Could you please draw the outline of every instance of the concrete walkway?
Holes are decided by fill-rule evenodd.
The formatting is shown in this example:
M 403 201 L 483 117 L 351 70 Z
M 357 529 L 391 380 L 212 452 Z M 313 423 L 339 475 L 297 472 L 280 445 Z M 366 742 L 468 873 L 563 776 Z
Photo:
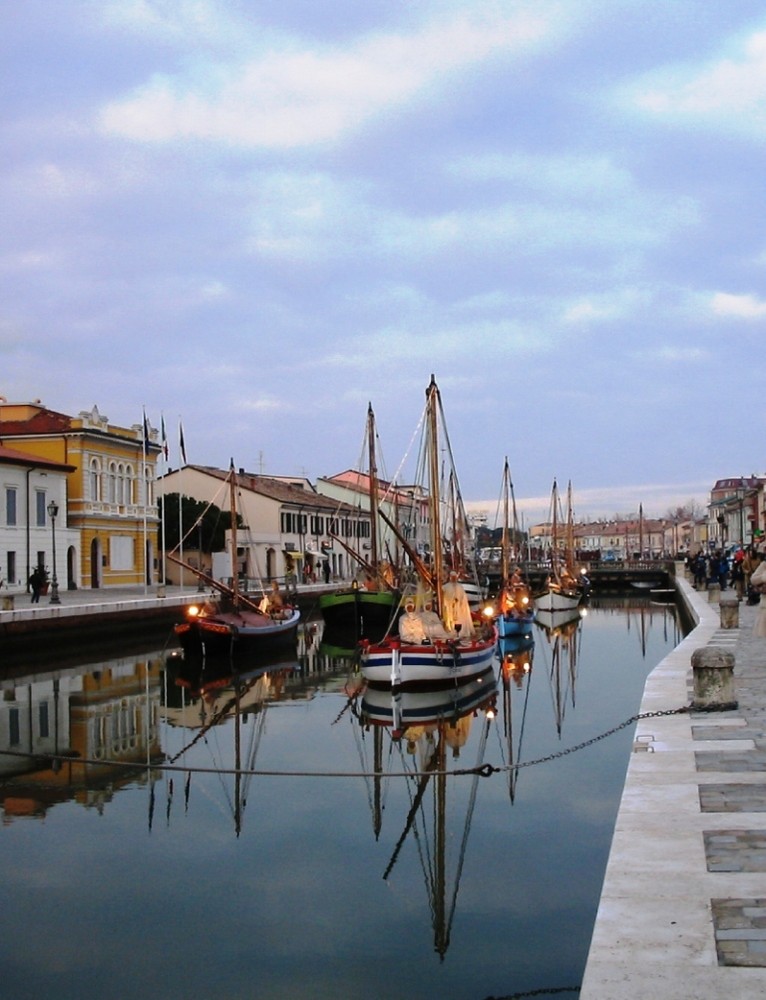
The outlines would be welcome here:
M 644 713 L 678 708 L 693 702 L 691 653 L 708 645 L 724 646 L 735 653 L 735 711 L 654 717 L 639 721 L 613 840 L 581 993 L 581 1000 L 747 1000 L 766 996 L 766 640 L 751 636 L 758 608 L 739 604 L 739 629 L 721 629 L 720 607 L 679 579 L 679 585 L 699 624 L 648 676 L 640 711 Z

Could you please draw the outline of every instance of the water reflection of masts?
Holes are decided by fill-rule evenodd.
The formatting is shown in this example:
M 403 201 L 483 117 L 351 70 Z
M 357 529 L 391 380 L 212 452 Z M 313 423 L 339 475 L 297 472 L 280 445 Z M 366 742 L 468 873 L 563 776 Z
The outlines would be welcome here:
M 434 948 L 442 960 L 449 948 L 452 926 L 479 781 L 478 773 L 473 774 L 470 794 L 451 897 L 447 899 L 446 835 L 446 750 L 448 743 L 446 735 L 451 724 L 440 721 L 436 730 L 436 737 L 431 754 L 419 776 L 404 828 L 396 844 L 383 878 L 387 879 L 395 865 L 402 847 L 410 831 L 414 831 L 422 868 L 429 890 L 429 897 L 434 933 Z M 429 850 L 423 801 L 429 782 L 434 790 L 433 851 Z M 480 765 L 484 757 L 492 714 L 488 714 L 482 728 L 476 763 Z M 418 816 L 422 819 L 423 835 L 418 830 Z M 471 715 L 461 720 L 470 723 Z
M 505 655 L 501 665 L 503 720 L 503 734 L 506 740 L 510 798 L 514 803 L 519 772 L 518 764 L 521 758 L 521 751 L 531 684 L 531 675 L 534 647 L 532 646 L 527 650 Z M 514 748 L 514 733 L 512 683 L 519 689 L 524 688 L 524 698 L 519 730 L 518 743 Z
M 575 692 L 579 646 L 581 634 L 581 618 L 579 617 L 549 631 L 545 629 L 551 649 L 551 662 L 549 676 L 557 734 L 561 736 L 568 699 L 575 708 Z

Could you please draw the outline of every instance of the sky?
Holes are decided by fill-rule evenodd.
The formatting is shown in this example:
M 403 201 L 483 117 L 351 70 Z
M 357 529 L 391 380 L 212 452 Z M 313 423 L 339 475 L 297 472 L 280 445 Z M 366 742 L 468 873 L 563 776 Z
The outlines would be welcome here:
M 692 500 L 703 503 L 717 478 L 764 473 L 766 278 L 766 12 L 760 0 L 321 0 L 1 0 L 0 10 L 0 395 L 74 415 L 95 405 L 117 425 L 165 421 L 174 465 L 181 422 L 188 461 L 280 475 L 327 476 L 360 464 L 368 401 L 375 410 L 383 475 L 403 475 L 432 372 L 440 389 L 463 495 L 473 510 L 497 511 L 504 458 L 509 459 L 518 506 L 529 521 L 544 517 L 553 480 L 572 484 L 578 519 L 638 510 L 655 517 Z

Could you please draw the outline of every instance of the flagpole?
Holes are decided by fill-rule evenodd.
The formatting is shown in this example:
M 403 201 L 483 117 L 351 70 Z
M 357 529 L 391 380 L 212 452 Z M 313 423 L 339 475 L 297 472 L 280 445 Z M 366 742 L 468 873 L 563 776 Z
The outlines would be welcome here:
M 179 500 L 178 507 L 179 529 L 179 557 L 181 561 L 179 579 L 180 590 L 183 592 L 184 583 L 183 550 L 183 534 L 182 501 L 183 493 L 182 486 L 183 470 L 186 464 L 186 457 L 182 423 L 179 415 Z
M 143 586 L 145 596 L 147 591 L 147 578 L 148 574 L 147 555 L 147 517 L 148 495 L 147 458 L 147 441 L 149 430 L 145 410 L 143 406 L 142 463 L 143 495 L 143 557 L 139 564 L 143 566 Z
M 161 520 L 162 535 L 162 558 L 161 562 L 162 572 L 162 578 L 161 583 L 164 588 L 167 576 L 166 553 L 167 546 L 166 541 L 166 500 L 163 488 L 162 521 Z M 164 413 L 161 411 L 161 440 L 164 476 L 166 477 L 168 472 L 168 449 L 166 431 L 164 417 Z

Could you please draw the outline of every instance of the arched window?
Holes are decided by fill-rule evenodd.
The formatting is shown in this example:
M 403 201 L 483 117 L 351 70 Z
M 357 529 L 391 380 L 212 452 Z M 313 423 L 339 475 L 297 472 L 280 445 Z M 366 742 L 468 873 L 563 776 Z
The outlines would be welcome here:
M 89 472 L 89 490 L 91 502 L 99 502 L 101 499 L 101 472 L 100 463 L 97 458 L 93 458 L 90 463 Z
M 135 480 L 134 471 L 132 465 L 128 464 L 125 469 L 125 503 L 128 505 L 134 505 L 136 501 L 135 498 Z
M 109 466 L 108 475 L 108 486 L 107 499 L 108 503 L 112 504 L 116 503 L 116 464 L 112 461 Z
M 125 504 L 125 466 L 120 462 L 117 469 L 117 491 L 116 502 L 121 506 Z

